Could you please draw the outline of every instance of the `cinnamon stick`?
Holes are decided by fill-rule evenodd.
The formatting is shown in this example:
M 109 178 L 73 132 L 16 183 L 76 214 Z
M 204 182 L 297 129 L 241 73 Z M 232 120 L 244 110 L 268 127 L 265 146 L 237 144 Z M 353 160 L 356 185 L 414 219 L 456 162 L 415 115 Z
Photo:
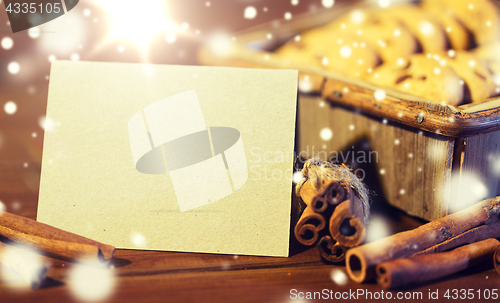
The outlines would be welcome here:
M 295 236 L 300 243 L 307 246 L 315 244 L 318 239 L 320 231 L 324 229 L 326 225 L 326 218 L 321 213 L 330 205 L 325 201 L 322 206 L 318 202 L 314 205 L 320 209 L 314 209 L 312 206 L 314 200 L 319 196 L 329 196 L 323 192 L 330 189 L 329 185 L 336 182 L 332 180 L 329 182 L 319 190 L 314 189 L 309 180 L 303 184 L 300 190 L 300 196 L 306 205 L 306 206 L 294 229 Z
M 52 226 L 9 213 L 5 212 L 0 212 L 0 235 L 10 241 L 24 245 L 49 254 L 73 260 L 81 260 L 83 259 L 91 261 L 88 258 L 102 262 L 107 261 L 112 258 L 115 248 L 112 246 L 97 242 L 81 236 L 56 228 Z
M 494 266 L 497 273 L 500 274 L 500 247 L 496 247 L 498 248 L 495 250 L 493 258 L 494 262 Z
M 326 225 L 326 221 L 322 215 L 315 212 L 311 207 L 307 206 L 298 221 L 294 229 L 294 233 L 297 239 L 301 244 L 309 246 L 314 244 L 318 240 L 319 232 L 324 229 Z
M 329 221 L 329 231 L 333 238 L 340 244 L 346 247 L 355 247 L 361 244 L 364 240 L 366 232 L 364 218 L 363 207 L 362 203 L 355 195 L 351 195 L 351 198 L 340 203 L 335 209 Z
M 311 206 L 316 212 L 321 213 L 325 211 L 330 205 L 336 206 L 347 198 L 347 190 L 342 185 L 335 181 L 331 180 L 326 180 L 320 193 L 313 197 L 311 202 Z
M 23 280 L 25 284 L 33 289 L 37 289 L 41 287 L 46 277 L 48 267 L 38 260 L 40 256 L 21 248 L 0 242 L 0 264 L 10 270 L 12 274 L 16 275 Z
M 463 233 L 455 237 L 433 246 L 422 251 L 416 253 L 411 256 L 415 256 L 423 254 L 427 254 L 436 253 L 452 249 L 462 245 L 467 244 L 478 242 L 486 239 L 493 238 L 500 238 L 500 222 L 496 222 L 491 224 L 479 226 Z
M 448 252 L 444 252 L 433 254 L 428 254 L 388 261 L 380 264 L 376 266 L 377 277 L 377 281 L 379 285 L 385 288 L 395 288 L 414 283 L 418 283 L 433 280 L 439 278 L 458 272 L 488 259 L 492 256 L 494 252 L 499 246 L 500 242 L 495 239 L 487 239 L 482 241 L 460 247 Z
M 345 255 L 347 248 L 338 243 L 329 236 L 323 236 L 318 243 L 317 248 L 320 254 L 321 258 L 328 261 L 337 263 L 342 261 L 345 259 Z
M 320 189 L 315 189 L 312 185 L 310 180 L 309 180 L 303 184 L 300 190 L 300 195 L 305 204 L 310 206 L 315 212 L 320 213 L 325 212 L 327 208 L 331 205 L 335 206 L 347 198 L 347 191 L 345 187 L 332 179 L 323 180 L 323 182 Z
M 456 213 L 444 217 L 421 226 L 413 230 L 402 232 L 349 250 L 346 255 L 346 259 L 347 271 L 352 280 L 359 283 L 371 279 L 375 278 L 375 266 L 383 262 L 395 259 L 407 257 L 417 252 L 421 251 L 455 237 L 467 231 L 485 224 L 491 224 L 499 221 L 500 207 L 500 197 L 495 197 L 481 202 Z

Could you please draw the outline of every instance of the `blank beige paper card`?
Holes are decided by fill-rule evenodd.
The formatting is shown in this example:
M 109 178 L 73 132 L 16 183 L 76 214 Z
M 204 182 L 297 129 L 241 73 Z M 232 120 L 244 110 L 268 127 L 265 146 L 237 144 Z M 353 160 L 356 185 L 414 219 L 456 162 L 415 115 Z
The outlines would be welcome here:
M 120 248 L 275 256 L 288 256 L 290 223 L 298 71 L 191 66 L 55 61 L 51 70 L 47 114 L 48 126 L 45 131 L 38 213 L 38 221 Z

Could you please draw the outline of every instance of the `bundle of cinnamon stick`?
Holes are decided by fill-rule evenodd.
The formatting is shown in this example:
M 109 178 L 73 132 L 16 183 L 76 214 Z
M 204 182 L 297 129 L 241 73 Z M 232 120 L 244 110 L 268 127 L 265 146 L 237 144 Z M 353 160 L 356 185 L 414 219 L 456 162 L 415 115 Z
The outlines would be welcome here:
M 33 264 L 33 260 L 30 256 L 38 254 L 52 257 L 56 257 L 71 261 L 102 263 L 108 262 L 112 257 L 115 251 L 115 247 L 98 242 L 51 226 L 9 213 L 0 211 L 0 264 L 19 274 L 32 288 L 38 288 L 42 285 L 47 269 L 46 264 Z
M 431 280 L 457 272 L 474 265 L 487 259 L 491 261 L 493 254 L 497 270 L 500 262 L 500 242 L 493 238 L 500 238 L 500 197 L 496 197 L 481 202 L 461 211 L 423 225 L 415 229 L 399 233 L 349 250 L 346 254 L 346 261 L 347 271 L 351 279 L 359 283 L 376 278 L 378 283 L 385 288 L 395 288 L 409 284 Z
M 365 226 L 369 211 L 368 204 L 367 190 L 355 175 L 351 173 L 347 167 L 334 165 L 317 159 L 309 159 L 301 171 L 305 178 L 302 182 L 298 184 L 296 192 L 306 206 L 294 229 L 295 236 L 300 243 L 309 246 L 317 244 L 317 248 L 322 258 L 331 262 L 339 262 L 344 260 L 347 249 L 361 244 L 365 237 Z

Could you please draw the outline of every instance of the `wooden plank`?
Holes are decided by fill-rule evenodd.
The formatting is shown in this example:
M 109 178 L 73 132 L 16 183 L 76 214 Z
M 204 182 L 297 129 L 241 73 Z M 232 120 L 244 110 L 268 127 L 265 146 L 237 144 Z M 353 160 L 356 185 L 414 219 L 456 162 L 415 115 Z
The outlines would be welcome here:
M 216 270 L 200 270 L 157 273 L 153 271 L 158 264 L 168 263 L 171 253 L 164 253 L 160 256 L 140 261 L 149 252 L 138 252 L 130 256 L 130 265 L 114 268 L 115 285 L 109 298 L 103 302 L 251 302 L 292 302 L 290 290 L 295 289 L 301 292 L 320 292 L 325 289 L 335 292 L 357 292 L 361 290 L 381 293 L 381 289 L 376 283 L 357 284 L 348 279 L 342 280 L 345 267 L 337 265 L 327 265 L 320 262 L 308 263 L 307 260 L 316 256 L 305 254 L 294 256 L 305 263 L 296 266 L 282 267 L 263 267 L 247 268 L 233 267 L 233 260 Z M 491 268 L 454 274 L 448 278 L 436 280 L 432 285 L 421 285 L 395 291 L 383 291 L 395 297 L 399 291 L 407 291 L 411 294 L 422 293 L 422 297 L 403 300 L 390 300 L 397 302 L 425 302 L 428 298 L 429 290 L 434 292 L 438 289 L 439 297 L 435 302 L 449 302 L 443 295 L 446 289 L 473 289 L 477 296 L 477 290 L 497 289 L 500 278 Z M 60 273 L 56 275 L 60 284 L 54 283 L 53 287 L 32 291 L 15 292 L 2 283 L 0 287 L 3 302 L 81 302 L 73 294 L 68 286 L 69 278 L 67 273 L 72 264 L 62 263 L 54 270 Z M 126 274 L 127 267 L 142 268 L 143 272 L 131 275 Z M 361 302 L 374 302 L 374 298 L 361 296 L 352 301 Z M 192 262 L 198 255 L 186 253 L 185 262 Z M 117 255 L 123 258 L 122 251 L 117 250 Z

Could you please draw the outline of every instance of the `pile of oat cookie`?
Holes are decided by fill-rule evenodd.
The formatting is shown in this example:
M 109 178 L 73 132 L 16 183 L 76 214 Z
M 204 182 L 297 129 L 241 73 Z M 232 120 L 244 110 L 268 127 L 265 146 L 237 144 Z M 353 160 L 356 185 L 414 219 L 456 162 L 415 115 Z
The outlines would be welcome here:
M 434 101 L 456 105 L 481 101 L 500 94 L 500 19 L 497 6 L 488 0 L 424 0 L 419 3 L 380 8 L 355 9 L 326 25 L 302 33 L 277 49 L 276 53 L 300 64 L 312 65 L 353 77 L 361 78 L 378 85 L 393 88 Z

